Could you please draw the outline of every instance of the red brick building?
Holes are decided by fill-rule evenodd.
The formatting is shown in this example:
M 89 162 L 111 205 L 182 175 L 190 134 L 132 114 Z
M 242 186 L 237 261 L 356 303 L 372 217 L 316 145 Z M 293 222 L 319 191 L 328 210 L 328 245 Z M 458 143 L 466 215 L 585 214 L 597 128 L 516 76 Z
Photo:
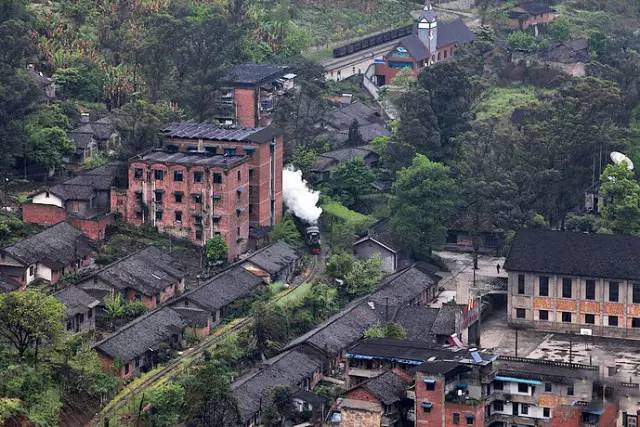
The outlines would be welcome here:
M 265 64 L 242 64 L 234 67 L 228 72 L 224 79 L 225 87 L 216 106 L 217 110 L 216 118 L 221 124 L 255 128 L 259 126 L 267 126 L 271 124 L 271 114 L 279 97 L 285 95 L 290 91 L 295 89 L 294 79 L 296 75 L 288 71 L 288 67 L 279 65 Z
M 527 1 L 519 4 L 508 12 L 508 17 L 507 28 L 515 30 L 525 30 L 533 26 L 537 36 L 538 30 L 537 26 L 547 24 L 553 21 L 556 16 L 556 10 L 544 3 L 539 1 Z

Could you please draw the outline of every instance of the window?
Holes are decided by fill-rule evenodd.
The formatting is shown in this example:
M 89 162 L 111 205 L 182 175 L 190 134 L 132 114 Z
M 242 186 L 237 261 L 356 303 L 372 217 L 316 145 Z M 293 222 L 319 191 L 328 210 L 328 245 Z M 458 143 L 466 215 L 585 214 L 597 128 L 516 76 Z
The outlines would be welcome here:
M 156 211 L 155 214 L 155 220 L 158 221 L 162 220 L 163 214 L 163 212 L 161 211 Z
M 443 56 L 444 59 L 446 59 L 448 55 L 448 51 L 446 50 L 445 49 Z
M 124 369 L 124 374 L 127 375 L 129 374 L 130 370 L 130 364 L 128 363 L 126 363 Z
M 244 149 L 246 156 L 251 156 L 255 153 L 255 149 L 251 147 L 252 148 L 248 147 Z M 251 176 L 251 172 L 250 170 L 250 174 Z
M 611 281 L 613 282 L 609 282 L 609 301 L 612 302 L 618 302 L 619 300 L 619 282 L 615 282 Z
M 50 195 L 49 191 L 46 191 L 45 193 L 45 197 L 48 198 L 50 197 Z
M 201 171 L 197 171 L 193 172 L 193 178 L 194 182 L 202 182 L 203 178 L 203 172 Z
M 518 294 L 524 294 L 525 292 L 525 275 L 523 274 L 519 274 L 518 277 Z
M 435 380 L 429 380 L 425 379 L 425 386 L 427 391 L 431 391 L 435 390 L 435 386 L 436 382 Z
M 154 172 L 154 179 L 157 180 L 163 180 L 164 178 L 164 171 L 162 170 L 155 169 Z
M 161 204 L 162 204 L 163 200 L 163 192 L 161 191 L 154 191 L 154 198 L 156 203 Z
M 198 193 L 194 193 L 196 194 L 192 194 L 192 198 L 193 202 L 197 204 L 201 204 L 202 202 L 202 194 Z
M 495 390 L 502 391 L 503 389 L 503 382 L 499 381 L 494 381 L 493 384 L 493 389 Z
M 495 401 L 493 404 L 493 410 L 496 411 L 503 411 L 504 409 L 504 405 L 502 401 Z
M 520 410 L 522 415 L 527 415 L 528 413 L 529 406 L 530 405 L 522 403 L 524 404 L 521 404 L 521 408 Z
M 213 182 L 217 184 L 223 183 L 222 182 L 222 174 L 218 173 L 214 173 L 213 176 Z
M 574 395 L 574 389 L 573 385 L 571 385 L 567 387 L 567 395 L 572 396 Z
M 234 148 L 224 148 L 224 156 L 235 156 L 236 154 L 236 149 Z
M 609 377 L 614 376 L 616 375 L 618 371 L 616 366 L 609 366 L 607 370 L 608 370 L 608 375 Z
M 618 316 L 608 316 L 608 325 L 611 326 L 618 326 Z
M 548 296 L 549 294 L 549 277 L 545 276 L 541 276 L 539 279 L 539 296 Z
M 585 314 L 585 323 L 588 324 L 595 324 L 595 318 L 594 314 Z
M 544 407 L 543 410 L 543 417 L 546 418 L 550 418 L 550 408 L 546 407 Z
M 237 171 L 237 179 L 239 183 L 241 180 L 241 171 Z
M 69 330 L 73 329 L 72 328 L 72 322 L 70 321 L 68 321 L 66 325 L 66 329 Z
M 179 181 L 179 182 L 183 181 L 183 172 L 181 171 L 174 171 L 174 178 L 173 176 L 174 181 Z
M 569 323 L 572 321 L 572 314 L 569 312 L 562 312 L 562 322 Z
M 585 289 L 585 299 L 588 300 L 595 300 L 595 280 L 586 280 Z
M 640 318 L 632 318 L 632 328 L 640 328 Z
M 466 424 L 469 425 L 473 425 L 474 423 L 474 416 L 472 415 L 467 415 L 465 416 Z
M 526 316 L 526 310 L 523 308 L 516 308 L 516 318 L 520 319 L 524 319 Z
M 632 303 L 637 304 L 639 304 L 640 302 L 640 283 L 634 283 L 632 286 Z
M 34 275 L 35 271 L 35 266 L 33 265 L 32 264 L 29 268 L 29 275 L 32 276 Z
M 176 203 L 182 203 L 183 197 L 183 193 L 181 192 L 178 192 L 174 193 L 174 198 Z
M 529 388 L 528 384 L 518 383 L 518 392 L 521 393 L 527 393 L 529 392 Z
M 134 179 L 139 180 L 143 179 L 143 169 L 139 168 L 135 168 L 134 171 Z
M 572 280 L 569 278 L 563 278 L 562 281 L 562 297 L 565 298 L 572 298 Z
M 195 239 L 198 240 L 202 240 L 203 233 L 202 229 L 196 228 L 195 233 Z
M 453 424 L 459 424 L 460 422 L 460 414 L 458 413 L 453 413 L 452 416 L 452 420 Z
M 547 392 L 552 392 L 552 383 L 545 383 L 544 387 L 544 391 Z
M 182 220 L 182 212 L 180 211 L 176 211 L 175 214 L 175 221 L 177 222 L 181 222 Z
M 90 319 L 92 318 L 93 314 L 93 309 L 89 309 L 87 312 L 87 318 Z

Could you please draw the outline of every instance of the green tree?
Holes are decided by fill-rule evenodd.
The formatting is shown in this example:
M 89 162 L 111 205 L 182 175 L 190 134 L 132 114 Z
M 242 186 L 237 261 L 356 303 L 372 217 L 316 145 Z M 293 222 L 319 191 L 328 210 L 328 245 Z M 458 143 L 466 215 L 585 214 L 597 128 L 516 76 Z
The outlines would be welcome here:
M 563 42 L 568 40 L 571 36 L 571 27 L 569 23 L 566 18 L 561 17 L 556 19 L 550 23 L 546 27 L 546 31 L 549 36 L 554 40 L 559 42 Z
M 28 134 L 29 141 L 27 147 L 26 156 L 30 163 L 36 163 L 52 170 L 61 165 L 64 156 L 73 152 L 73 144 L 63 129 L 56 127 L 39 128 L 34 126 L 27 125 L 26 129 Z
M 538 44 L 534 36 L 528 32 L 522 31 L 513 31 L 507 38 L 507 43 L 511 49 L 529 51 L 537 49 Z
M 291 216 L 287 212 L 280 223 L 275 225 L 272 230 L 269 234 L 270 241 L 274 242 L 280 240 L 292 245 L 299 245 L 301 242 L 301 238 L 300 233 L 297 228 Z
M 364 140 L 361 134 L 359 128 L 359 123 L 357 119 L 354 119 L 351 124 L 348 131 L 348 137 L 346 143 L 348 145 L 355 146 L 364 145 Z
M 640 235 L 640 184 L 635 178 L 633 171 L 629 171 L 625 163 L 617 165 L 608 165 L 601 176 L 600 195 L 601 205 L 600 212 L 603 226 L 615 233 Z
M 195 367 L 182 381 L 185 392 L 185 408 L 184 412 L 187 425 L 230 427 L 235 427 L 241 423 L 238 405 L 231 389 L 231 372 L 218 361 L 208 361 Z
M 64 313 L 64 307 L 58 300 L 37 291 L 28 290 L 23 292 L 15 292 L 0 294 L 0 334 L 17 352 L 18 360 L 22 361 L 28 350 L 34 350 L 33 362 L 37 364 L 38 352 L 39 348 L 44 349 L 51 349 L 59 340 L 63 334 L 62 322 Z
M 365 260 L 358 260 L 353 263 L 353 266 L 349 272 L 345 275 L 344 280 L 345 284 L 344 289 L 345 293 L 351 297 L 360 296 L 369 293 L 379 286 L 382 275 L 381 270 L 381 260 L 377 257 L 376 257 Z
M 114 290 L 109 294 L 105 298 L 104 302 L 105 306 L 105 311 L 109 320 L 111 330 L 114 329 L 117 321 L 123 317 L 125 313 L 125 304 L 120 293 L 119 293 Z
M 392 219 L 392 226 L 395 233 L 404 237 L 408 246 L 416 256 L 430 256 L 433 245 L 444 239 L 445 225 L 455 211 L 457 200 L 457 185 L 450 175 L 449 168 L 439 163 L 433 162 L 419 153 L 414 159 L 412 165 L 399 171 L 392 190 L 393 196 L 391 201 Z
M 391 338 L 402 339 L 406 338 L 407 333 L 405 328 L 400 324 L 393 322 L 388 322 L 382 324 L 378 323 L 367 328 L 364 333 L 364 337 L 369 338 Z
M 215 235 L 214 237 L 208 240 L 205 246 L 205 252 L 208 263 L 213 264 L 222 261 L 226 260 L 228 251 L 228 247 L 226 243 L 221 235 Z
M 335 169 L 329 185 L 330 185 L 333 197 L 349 208 L 355 208 L 363 195 L 370 194 L 373 190 L 371 185 L 375 179 L 375 176 L 371 169 L 360 159 L 356 159 L 341 164 Z
M 292 154 L 290 163 L 296 170 L 302 170 L 303 176 L 307 176 L 311 169 L 314 163 L 317 158 L 317 154 L 315 150 L 302 146 L 297 146 Z
M 156 387 L 147 393 L 147 401 L 152 407 L 150 415 L 150 420 L 153 426 L 162 427 L 169 427 L 177 425 L 180 417 L 182 408 L 185 403 L 185 390 L 182 385 L 172 382 L 167 382 Z
M 280 306 L 259 301 L 254 303 L 251 309 L 253 319 L 253 331 L 256 338 L 258 351 L 264 353 L 276 350 L 289 338 L 289 318 L 284 309 Z
M 442 156 L 442 146 L 438 119 L 431 105 L 431 94 L 419 85 L 416 90 L 403 94 L 399 101 L 399 114 L 401 119 L 397 134 L 400 141 L 415 148 L 417 152 L 425 154 L 431 157 L 438 158 Z
M 289 385 L 277 385 L 271 392 L 270 400 L 267 406 L 265 407 L 262 419 L 263 424 L 268 427 L 284 426 L 286 422 L 292 414 L 294 410 L 293 401 L 293 391 Z
M 355 260 L 353 256 L 349 253 L 342 251 L 337 251 L 329 257 L 326 263 L 325 271 L 331 278 L 336 279 L 344 279 L 348 273 L 352 270 Z

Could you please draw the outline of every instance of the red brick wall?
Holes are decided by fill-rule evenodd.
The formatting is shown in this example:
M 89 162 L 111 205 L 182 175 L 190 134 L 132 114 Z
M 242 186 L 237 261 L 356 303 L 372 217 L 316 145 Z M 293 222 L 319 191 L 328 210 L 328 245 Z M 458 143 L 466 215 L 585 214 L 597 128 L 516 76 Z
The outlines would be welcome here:
M 381 404 L 377 398 L 369 392 L 363 388 L 357 388 L 347 393 L 345 397 L 351 399 Z
M 155 296 L 152 296 L 141 294 L 140 302 L 150 311 L 156 308 L 156 301 Z M 127 290 L 126 298 L 128 302 L 132 302 L 137 301 L 136 297 L 137 291 L 132 289 Z
M 416 397 L 416 426 L 444 426 L 445 407 L 444 404 L 444 378 L 440 377 L 429 377 L 436 379 L 435 389 L 432 391 L 427 390 L 424 381 L 425 375 L 419 372 L 416 375 L 415 387 Z M 433 406 L 429 412 L 425 412 L 420 404 L 425 401 L 431 402 Z
M 51 205 L 27 203 L 22 206 L 22 220 L 27 223 L 31 223 L 43 225 L 54 225 L 65 220 L 67 215 L 64 209 L 57 206 Z
M 90 239 L 96 241 L 105 239 L 106 227 L 114 223 L 114 218 L 112 214 L 107 214 L 103 216 L 95 219 L 83 219 L 71 217 L 69 222 L 81 231 Z
M 459 424 L 468 426 L 481 427 L 485 427 L 484 414 L 484 404 L 470 405 L 466 404 L 452 403 L 449 402 L 445 404 L 446 419 L 445 422 L 445 426 L 453 425 L 453 417 L 454 413 L 459 414 Z M 466 414 L 471 413 L 474 415 L 473 425 L 466 422 Z
M 241 127 L 258 127 L 257 118 L 257 107 L 256 88 L 234 88 L 234 100 L 236 107 L 237 124 Z

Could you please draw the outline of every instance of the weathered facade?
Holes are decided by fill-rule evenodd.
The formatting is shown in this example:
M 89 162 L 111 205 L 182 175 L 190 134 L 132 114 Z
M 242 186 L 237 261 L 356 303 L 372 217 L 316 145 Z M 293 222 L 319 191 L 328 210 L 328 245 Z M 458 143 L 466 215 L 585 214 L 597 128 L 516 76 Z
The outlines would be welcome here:
M 70 286 L 51 295 L 64 305 L 65 309 L 64 320 L 65 330 L 69 333 L 77 333 L 95 330 L 95 309 L 101 303 L 96 299 L 76 286 Z

